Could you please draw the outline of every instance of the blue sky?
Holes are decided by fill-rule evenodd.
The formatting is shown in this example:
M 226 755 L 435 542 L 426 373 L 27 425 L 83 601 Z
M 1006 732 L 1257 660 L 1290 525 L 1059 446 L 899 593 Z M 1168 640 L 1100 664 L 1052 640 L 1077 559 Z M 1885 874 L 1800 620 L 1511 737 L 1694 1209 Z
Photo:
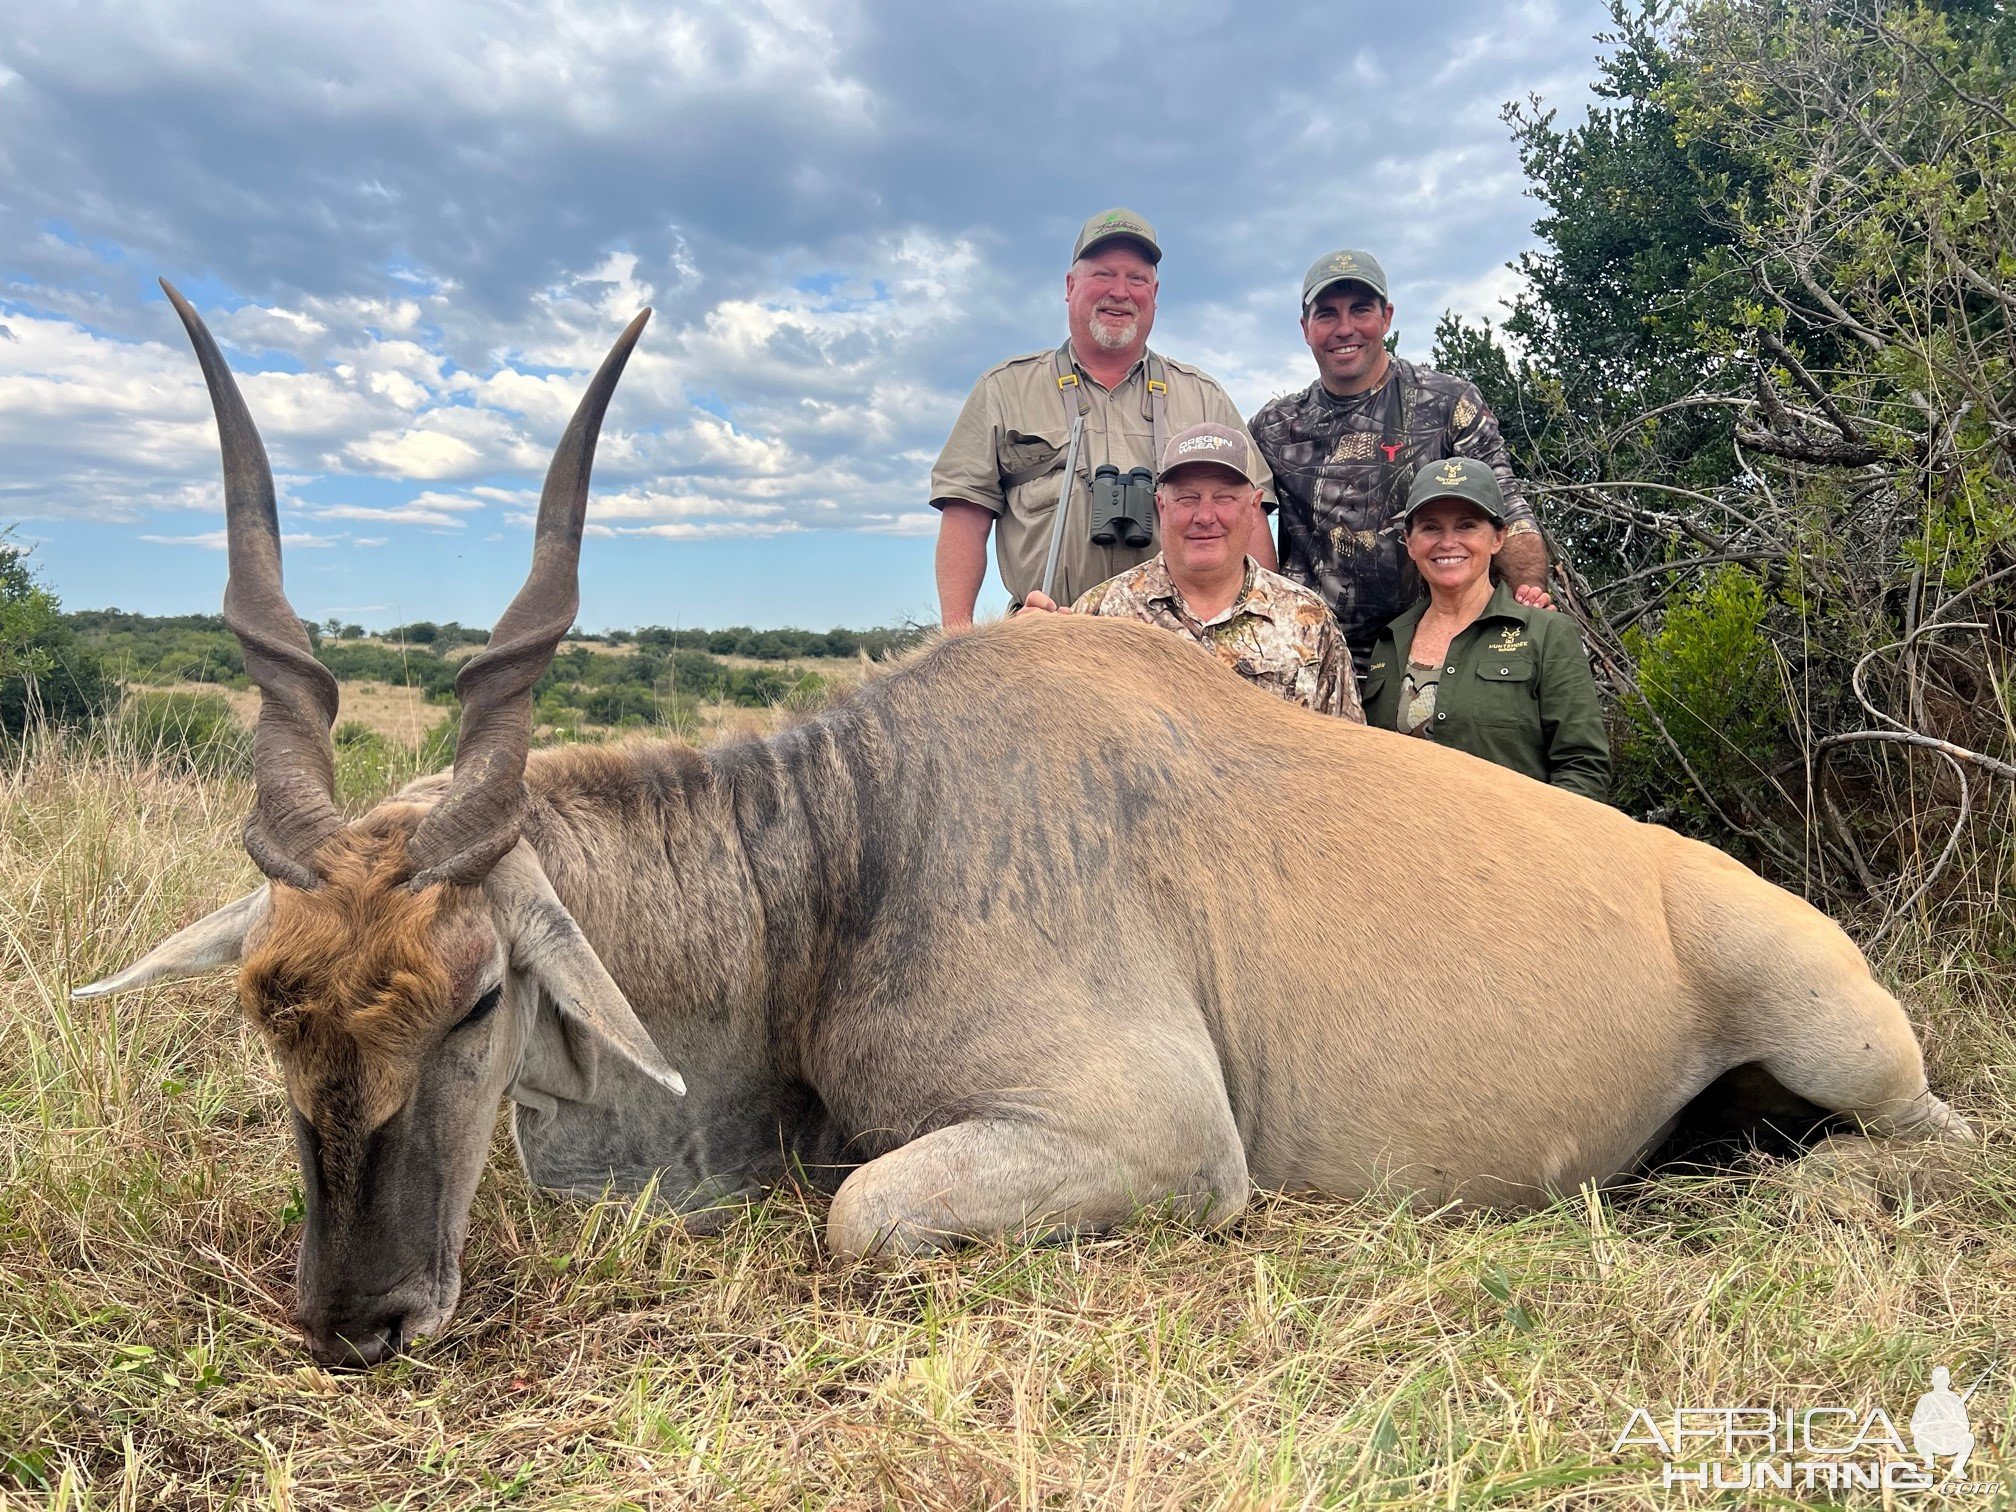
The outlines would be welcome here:
M 1301 270 L 1320 252 L 1350 244 L 1378 252 L 1393 279 L 1401 350 L 1423 356 L 1442 309 L 1495 316 L 1535 213 L 1498 110 L 1531 92 L 1573 114 L 1585 104 L 1604 11 L 1579 0 L 1366 8 L 1056 0 L 1013 7 L 753 0 L 662 6 L 530 0 L 523 4 L 87 3 L 13 10 L 0 46 L 0 508 L 67 606 L 214 612 L 224 577 L 215 435 L 194 361 L 153 279 L 165 274 L 199 305 L 231 358 L 279 475 L 290 597 L 311 619 L 491 621 L 523 575 L 538 479 L 588 371 L 637 307 L 657 309 L 612 408 L 598 462 L 583 573 L 584 625 L 864 625 L 935 617 L 928 469 L 970 383 L 991 363 L 1062 337 L 1062 276 L 1078 222 L 1115 203 L 1153 219 L 1166 249 L 1154 346 L 1213 372 L 1245 412 L 1313 376 L 1294 323 Z

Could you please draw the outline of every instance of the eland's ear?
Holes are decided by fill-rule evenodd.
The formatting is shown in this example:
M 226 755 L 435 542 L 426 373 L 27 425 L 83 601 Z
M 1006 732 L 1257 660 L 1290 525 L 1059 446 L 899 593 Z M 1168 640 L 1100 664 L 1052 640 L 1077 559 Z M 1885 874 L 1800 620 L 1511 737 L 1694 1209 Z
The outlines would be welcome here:
M 679 1095 L 687 1090 L 679 1072 L 666 1061 L 556 894 L 531 847 L 521 840 L 496 863 L 485 880 L 485 891 L 504 918 L 512 965 L 538 983 L 562 1014 L 593 1033 L 655 1081 Z
M 215 911 L 166 939 L 125 970 L 72 991 L 72 999 L 84 999 L 120 993 L 155 983 L 182 979 L 240 961 L 245 936 L 266 914 L 270 905 L 270 887 L 265 886 Z

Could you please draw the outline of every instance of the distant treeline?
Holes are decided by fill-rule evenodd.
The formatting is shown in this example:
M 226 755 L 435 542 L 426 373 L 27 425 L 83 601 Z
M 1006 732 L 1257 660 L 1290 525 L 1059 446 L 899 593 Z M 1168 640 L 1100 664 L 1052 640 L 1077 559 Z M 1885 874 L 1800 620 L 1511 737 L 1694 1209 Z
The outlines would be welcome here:
M 863 630 L 836 628 L 823 632 L 792 628 L 760 630 L 749 627 L 672 629 L 658 625 L 593 633 L 576 630 L 569 639 L 618 647 L 631 645 L 662 650 L 687 650 L 770 661 L 806 658 L 875 658 L 916 645 L 924 629 L 907 625 Z M 105 649 L 131 652 L 137 662 L 158 661 L 173 656 L 204 652 L 219 635 L 234 645 L 220 615 L 151 616 L 108 609 L 64 612 L 62 619 L 81 637 Z M 333 618 L 319 623 L 302 622 L 315 645 L 373 640 L 445 651 L 487 643 L 489 629 L 452 622 L 417 621 L 374 632 Z
M 705 702 L 755 707 L 816 701 L 825 691 L 826 677 L 802 667 L 732 665 L 717 658 L 732 656 L 768 662 L 881 656 L 914 645 L 923 632 L 915 627 L 817 632 L 736 627 L 719 630 L 650 628 L 572 637 L 534 690 L 540 723 L 560 730 L 584 724 L 618 726 L 679 724 Z M 247 687 L 242 651 L 219 615 L 150 616 L 111 610 L 67 612 L 60 617 L 76 642 L 99 658 L 113 675 L 128 683 L 206 683 Z M 360 627 L 332 621 L 306 626 L 318 659 L 340 679 L 417 687 L 431 702 L 451 702 L 455 673 L 464 657 L 449 657 L 459 648 L 484 644 L 489 632 L 454 623 L 414 622 L 371 635 Z

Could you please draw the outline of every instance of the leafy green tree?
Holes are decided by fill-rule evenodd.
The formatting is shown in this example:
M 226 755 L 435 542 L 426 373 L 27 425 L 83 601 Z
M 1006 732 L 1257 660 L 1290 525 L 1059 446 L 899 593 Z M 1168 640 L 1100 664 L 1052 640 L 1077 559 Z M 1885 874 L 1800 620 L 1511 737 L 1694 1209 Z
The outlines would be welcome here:
M 1713 135 L 1690 138 L 1679 130 L 1669 89 L 1695 65 L 1677 28 L 1686 13 L 1672 0 L 1612 1 L 1612 23 L 1586 119 L 1570 125 L 1535 97 L 1505 110 L 1533 195 L 1545 209 L 1533 227 L 1541 245 L 1513 263 L 1524 283 L 1499 331 L 1446 316 L 1436 330 L 1435 363 L 1474 379 L 1499 418 L 1518 471 L 1540 484 L 1551 532 L 1592 572 L 1630 571 L 1659 561 L 1666 520 L 1696 491 L 1725 485 L 1742 471 L 1732 448 L 1730 395 L 1742 393 L 1747 374 L 1704 347 L 1702 336 L 1728 324 L 1736 234 L 1730 209 L 1757 182 L 1758 168 Z M 1657 480 L 1658 488 L 1595 490 L 1593 484 L 1626 479 Z
M 37 719 L 59 724 L 85 723 L 117 701 L 118 689 L 95 652 L 80 644 L 60 615 L 57 597 L 39 582 L 24 549 L 9 539 L 11 532 L 0 532 L 0 735 L 17 738 Z
M 1616 745 L 1621 796 L 1687 823 L 1815 890 L 1847 885 L 1889 899 L 1922 895 L 1939 869 L 1925 824 L 1959 823 L 1958 784 L 2009 770 L 2016 633 L 2016 213 L 2016 12 L 1987 0 L 1939 4 L 1868 0 L 1654 0 L 1634 10 L 1619 5 L 1589 118 L 1569 126 L 1534 101 L 1506 112 L 1537 200 L 1539 248 L 1518 262 L 1525 286 L 1500 330 L 1446 319 L 1437 330 L 1437 362 L 1477 379 L 1569 564 L 1557 594 L 1577 611 L 1623 712 Z

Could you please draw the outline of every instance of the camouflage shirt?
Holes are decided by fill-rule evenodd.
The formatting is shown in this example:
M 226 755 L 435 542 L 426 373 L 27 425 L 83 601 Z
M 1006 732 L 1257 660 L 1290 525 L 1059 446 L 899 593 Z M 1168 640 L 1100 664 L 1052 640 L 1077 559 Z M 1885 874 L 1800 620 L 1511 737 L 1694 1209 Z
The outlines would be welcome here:
M 1499 426 L 1473 383 L 1394 358 L 1385 384 L 1365 394 L 1338 399 L 1317 382 L 1298 394 L 1274 398 L 1254 416 L 1248 428 L 1273 474 L 1280 507 L 1280 572 L 1315 589 L 1333 609 L 1361 672 L 1381 629 L 1419 595 L 1418 579 L 1403 549 L 1400 528 L 1408 491 L 1419 467 L 1458 454 L 1489 463 L 1504 490 L 1508 533 L 1539 528 L 1512 474 Z
M 1347 649 L 1326 606 L 1312 591 L 1264 569 L 1248 556 L 1244 581 L 1232 604 L 1208 621 L 1199 621 L 1190 613 L 1159 554 L 1087 591 L 1072 605 L 1074 612 L 1138 619 L 1191 639 L 1247 681 L 1292 703 L 1362 723 L 1363 716 Z

